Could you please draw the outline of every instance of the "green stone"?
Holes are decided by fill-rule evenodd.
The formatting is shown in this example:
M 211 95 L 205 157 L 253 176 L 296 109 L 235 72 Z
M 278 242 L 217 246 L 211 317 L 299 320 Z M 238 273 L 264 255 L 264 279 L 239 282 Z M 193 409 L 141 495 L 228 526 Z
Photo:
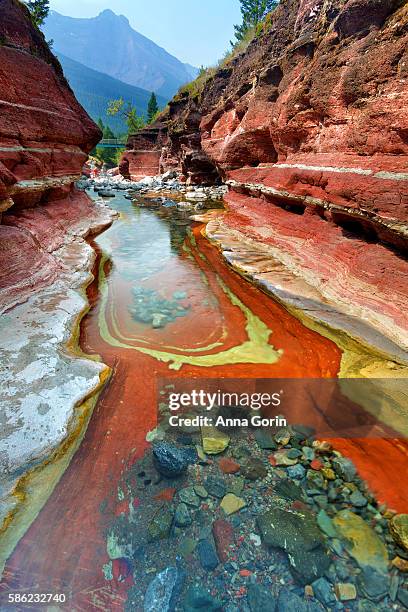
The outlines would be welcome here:
M 163 507 L 155 514 L 148 525 L 147 530 L 147 537 L 149 542 L 153 542 L 168 538 L 173 520 L 173 516 L 171 511 L 169 508 Z

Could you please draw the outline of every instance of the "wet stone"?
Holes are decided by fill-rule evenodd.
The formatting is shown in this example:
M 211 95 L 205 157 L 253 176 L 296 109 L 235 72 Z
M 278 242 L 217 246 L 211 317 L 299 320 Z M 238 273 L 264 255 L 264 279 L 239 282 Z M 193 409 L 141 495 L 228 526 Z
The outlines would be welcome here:
M 301 457 L 303 452 L 298 449 L 294 448 L 287 450 L 287 457 L 291 459 L 297 459 Z
M 311 461 L 315 458 L 315 451 L 311 447 L 305 446 L 303 448 L 302 446 L 302 451 L 303 455 L 306 460 Z
M 277 450 L 278 447 L 271 434 L 271 433 L 262 428 L 255 430 L 255 440 L 259 448 L 263 450 Z
M 388 555 L 387 550 L 383 542 L 370 526 L 359 516 L 349 510 L 341 510 L 333 519 L 334 525 L 338 533 L 349 553 L 357 562 L 362 569 L 367 566 L 373 567 L 384 573 L 387 571 L 388 559 Z
M 322 474 L 324 478 L 328 479 L 326 480 L 334 481 L 336 477 L 335 473 L 332 469 L 327 467 L 323 467 L 321 471 Z
M 153 542 L 168 538 L 173 520 L 173 515 L 171 511 L 168 507 L 162 507 L 153 517 L 148 525 L 147 530 L 147 537 L 149 542 Z
M 408 609 L 408 589 L 401 588 L 398 590 L 397 597 L 398 601 L 404 606 Z
M 205 453 L 210 455 L 219 454 L 223 452 L 228 446 L 230 442 L 230 438 L 228 435 L 212 426 L 201 426 L 202 446 Z
M 338 583 L 335 587 L 335 592 L 337 597 L 339 601 L 348 601 L 356 599 L 357 595 L 356 589 L 353 583 Z
M 251 584 L 248 589 L 247 599 L 250 611 L 253 612 L 275 612 L 277 604 L 277 601 L 274 597 L 271 591 L 264 587 L 258 584 Z
M 180 490 L 178 494 L 180 501 L 188 505 L 196 508 L 200 507 L 201 503 L 200 499 L 197 495 L 193 486 L 187 487 Z
M 293 466 L 289 466 L 287 469 L 288 476 L 293 479 L 298 480 L 302 480 L 305 475 L 306 471 L 304 467 L 302 465 L 298 464 Z
M 183 556 L 185 558 L 187 558 L 193 554 L 196 548 L 197 544 L 196 540 L 188 537 L 187 537 L 180 540 L 179 544 L 177 549 L 179 554 Z
M 298 580 L 303 584 L 307 584 L 322 576 L 327 570 L 330 563 L 325 547 L 323 537 L 312 514 L 308 510 L 302 511 L 282 508 L 277 506 L 271 508 L 263 514 L 257 517 L 257 522 L 263 543 L 269 547 L 281 548 L 288 553 L 292 570 Z
M 208 496 L 208 491 L 201 485 L 197 485 L 195 486 L 194 487 L 194 491 L 196 495 L 202 499 L 206 499 Z
M 287 500 L 291 500 L 295 501 L 304 499 L 304 494 L 302 489 L 299 485 L 294 482 L 290 480 L 282 480 L 275 484 L 274 490 L 276 494 Z
M 350 496 L 350 503 L 356 507 L 359 508 L 365 507 L 367 505 L 368 501 L 361 492 L 357 490 L 353 492 Z
M 217 477 L 211 475 L 206 478 L 205 483 L 205 487 L 211 497 L 222 498 L 226 495 L 226 486 L 225 481 Z
M 319 527 L 328 537 L 334 538 L 338 535 L 331 519 L 325 511 L 324 509 L 321 509 L 317 516 L 317 523 Z
M 159 473 L 168 478 L 173 478 L 178 477 L 185 473 L 189 462 L 188 461 L 184 450 L 166 442 L 159 442 L 153 446 L 153 459 L 155 467 Z
M 372 567 L 367 566 L 362 568 L 362 570 L 357 579 L 358 588 L 362 595 L 374 601 L 379 601 L 387 595 L 389 588 L 389 577 L 384 573 L 379 571 Z
M 188 590 L 185 597 L 183 606 L 184 612 L 193 612 L 197 610 L 204 610 L 207 612 L 221 612 L 222 608 L 221 602 L 214 597 L 206 590 L 198 586 L 191 586 Z M 156 612 L 158 612 L 159 608 Z
M 222 510 L 228 515 L 234 514 L 246 506 L 246 503 L 244 499 L 238 497 L 233 494 L 228 494 L 222 499 L 221 506 Z
M 346 563 L 343 563 L 338 560 L 336 560 L 336 566 L 335 564 L 336 573 L 338 577 L 341 581 L 347 582 L 350 577 L 350 573 Z
M 169 567 L 154 577 L 148 587 L 145 595 L 143 608 L 144 612 L 156 612 L 160 609 L 160 612 L 173 612 L 175 608 L 184 583 L 185 577 L 184 573 L 174 567 Z
M 178 527 L 183 528 L 191 525 L 192 521 L 188 508 L 188 507 L 185 503 L 181 503 L 177 506 L 174 517 L 175 525 Z
M 276 608 L 276 612 L 309 612 L 310 609 L 307 602 L 302 598 L 292 591 L 286 588 L 282 588 L 279 595 Z
M 399 571 L 407 573 L 408 571 L 408 560 L 402 558 L 398 556 L 396 556 L 392 561 L 392 565 L 398 569 Z
M 313 496 L 314 502 L 321 508 L 326 509 L 328 506 L 328 500 L 326 496 L 321 494 Z
M 347 482 L 352 482 L 354 479 L 357 473 L 356 469 L 353 463 L 349 459 L 342 457 L 338 457 L 332 460 L 332 465 L 334 470 L 338 476 Z
M 245 485 L 245 481 L 243 477 L 236 477 L 228 484 L 227 491 L 229 493 L 231 493 L 240 496 L 243 490 Z
M 204 539 L 199 542 L 197 546 L 197 551 L 199 558 L 201 566 L 207 571 L 213 571 L 219 564 L 219 560 L 214 546 L 210 540 Z
M 313 582 L 311 586 L 312 586 L 315 597 L 324 605 L 327 606 L 334 604 L 336 601 L 335 595 L 332 589 L 332 585 L 324 578 L 322 577 L 317 580 Z
M 315 488 L 320 489 L 324 488 L 324 484 L 325 484 L 324 478 L 320 472 L 317 472 L 313 470 L 308 470 L 306 476 L 310 488 Z
M 292 433 L 290 429 L 288 428 L 282 428 L 275 434 L 274 438 L 277 444 L 281 445 L 282 446 L 286 446 L 289 442 L 291 438 Z
M 213 522 L 212 531 L 218 555 L 222 563 L 226 563 L 228 559 L 230 554 L 231 548 L 234 542 L 234 530 L 231 524 L 227 520 L 219 519 Z
M 237 462 L 232 459 L 228 457 L 224 457 L 219 460 L 218 464 L 221 471 L 225 474 L 233 474 L 239 471 L 240 470 L 240 466 Z
M 389 594 L 391 601 L 395 601 L 396 600 L 399 584 L 399 578 L 398 574 L 395 573 L 391 575 L 390 581 Z
M 377 605 L 370 601 L 366 599 L 359 599 L 358 603 L 357 604 L 357 612 L 379 612 L 378 607 Z
M 286 450 L 281 450 L 274 453 L 274 458 L 277 466 L 292 466 L 298 463 L 298 458 L 292 459 L 288 456 L 288 451 Z
M 390 532 L 396 544 L 406 551 L 408 551 L 408 514 L 400 514 L 393 517 L 390 522 L 389 525 Z
M 241 467 L 241 471 L 245 478 L 249 480 L 253 481 L 264 478 L 267 474 L 267 470 L 263 463 L 260 459 L 254 458 L 249 460 Z

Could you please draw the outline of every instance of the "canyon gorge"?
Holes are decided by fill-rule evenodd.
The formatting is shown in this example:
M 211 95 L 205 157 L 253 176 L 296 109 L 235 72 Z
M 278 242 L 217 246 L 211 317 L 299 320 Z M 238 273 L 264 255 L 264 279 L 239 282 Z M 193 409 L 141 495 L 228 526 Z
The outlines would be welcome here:
M 343 349 L 353 336 L 375 348 L 379 357 L 376 363 L 366 363 L 367 372 L 397 374 L 407 363 L 407 321 L 403 307 L 407 292 L 407 265 L 404 256 L 407 244 L 408 185 L 407 96 L 407 8 L 405 2 L 321 1 L 284 2 L 265 23 L 263 32 L 250 43 L 246 51 L 233 56 L 174 97 L 158 122 L 130 138 L 121 166 L 122 174 L 137 178 L 178 166 L 191 184 L 224 181 L 230 186 L 226 200 L 228 213 L 208 222 L 205 234 L 218 245 L 231 265 L 292 309 L 300 307 L 310 324 L 334 329 Z M 343 373 L 365 370 L 350 346 Z
M 160 532 L 180 488 L 161 465 L 158 449 L 185 446 L 181 462 L 192 485 L 183 489 L 189 521 L 173 515 L 177 539 L 184 528 L 196 529 L 197 540 L 208 542 L 208 534 L 191 508 L 210 513 L 217 558 L 237 564 L 237 600 L 247 595 L 251 612 L 267 609 L 245 580 L 271 572 L 263 549 L 257 563 L 238 567 L 241 551 L 230 559 L 223 549 L 225 541 L 275 542 L 261 518 L 247 532 L 238 518 L 229 524 L 228 502 L 241 503 L 230 512 L 258 508 L 286 482 L 305 488 L 298 499 L 287 492 L 280 497 L 306 521 L 314 544 L 298 564 L 295 551 L 278 542 L 277 546 L 289 555 L 278 559 L 276 572 L 309 612 L 334 602 L 306 586 L 328 576 L 326 553 L 346 564 L 339 533 L 353 534 L 353 560 L 364 576 L 356 586 L 367 611 L 385 597 L 384 609 L 403 610 L 408 601 L 407 581 L 396 570 L 406 571 L 408 560 L 406 526 L 400 529 L 393 514 L 407 518 L 408 494 L 396 477 L 407 470 L 408 286 L 408 3 L 398 0 L 284 0 L 265 20 L 253 40 L 183 87 L 153 123 L 130 135 L 115 177 L 98 182 L 81 177 L 86 160 L 103 135 L 75 98 L 60 65 L 23 4 L 17 0 L 0 0 L 0 544 L 0 593 L 37 589 L 68 594 L 71 610 L 171 610 L 145 589 L 170 554 L 188 559 L 195 549 L 187 550 L 150 541 L 152 517 L 163 516 L 153 527 Z M 200 381 L 236 380 L 250 381 L 325 379 L 326 413 L 294 382 L 288 413 L 294 422 L 305 426 L 288 434 L 282 428 L 271 443 L 249 429 L 244 452 L 239 436 L 191 431 L 169 433 L 161 422 L 168 417 L 163 399 L 169 389 L 183 389 Z M 392 576 L 382 592 L 372 595 L 365 568 Z M 232 488 L 219 495 L 210 491 L 219 470 Z M 306 501 L 324 524 L 324 537 L 315 534 Z M 348 398 L 336 415 L 332 381 Z M 329 445 L 310 438 L 306 426 L 331 437 Z M 327 522 L 329 491 L 339 507 Z M 238 493 L 230 481 L 239 472 L 243 485 Z M 188 595 L 185 610 L 200 609 Z M 113 186 L 116 190 L 110 200 L 99 197 Z M 336 602 L 343 601 L 335 573 Z M 278 612 L 294 609 L 278 600 Z M 364 563 L 357 552 L 368 543 Z M 350 490 L 335 498 L 334 487 Z M 211 575 L 206 574 L 202 583 L 211 587 Z

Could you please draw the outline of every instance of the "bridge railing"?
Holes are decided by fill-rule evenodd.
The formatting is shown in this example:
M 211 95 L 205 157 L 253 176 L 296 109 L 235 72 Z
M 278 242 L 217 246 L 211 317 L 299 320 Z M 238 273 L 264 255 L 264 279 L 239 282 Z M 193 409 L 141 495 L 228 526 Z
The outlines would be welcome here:
M 115 138 L 113 139 L 103 139 L 97 144 L 104 146 L 112 146 L 116 147 L 120 146 L 121 147 L 125 147 L 127 142 L 127 140 L 125 139 L 121 139 Z

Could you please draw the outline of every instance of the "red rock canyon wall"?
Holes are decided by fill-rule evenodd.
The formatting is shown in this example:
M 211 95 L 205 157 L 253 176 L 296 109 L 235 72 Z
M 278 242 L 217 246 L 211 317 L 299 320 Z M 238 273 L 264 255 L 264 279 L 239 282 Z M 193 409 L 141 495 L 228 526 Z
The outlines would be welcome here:
M 401 0 L 284 0 L 266 21 L 263 31 L 243 52 L 213 73 L 199 92 L 191 88 L 171 101 L 167 115 L 167 155 L 177 159 L 189 182 L 214 182 L 220 175 L 228 184 L 227 213 L 207 225 L 207 235 L 218 243 L 231 264 L 291 307 L 299 306 L 308 317 L 360 339 L 401 363 L 407 363 L 408 327 L 405 304 L 408 292 L 407 235 L 408 199 L 408 6 Z
M 77 348 L 74 339 L 80 320 L 87 308 L 85 289 L 91 279 L 95 253 L 83 238 L 111 224 L 112 214 L 102 205 L 94 205 L 85 194 L 74 189 L 74 181 L 79 177 L 88 153 L 101 137 L 100 132 L 76 100 L 63 75 L 60 65 L 51 53 L 40 31 L 32 25 L 28 11 L 19 0 L 0 0 L 0 314 L 0 401 L 2 408 L 0 419 L 0 567 L 48 496 L 78 444 L 92 410 L 96 395 L 110 371 L 104 364 L 86 359 Z M 48 475 L 40 477 L 44 466 Z

